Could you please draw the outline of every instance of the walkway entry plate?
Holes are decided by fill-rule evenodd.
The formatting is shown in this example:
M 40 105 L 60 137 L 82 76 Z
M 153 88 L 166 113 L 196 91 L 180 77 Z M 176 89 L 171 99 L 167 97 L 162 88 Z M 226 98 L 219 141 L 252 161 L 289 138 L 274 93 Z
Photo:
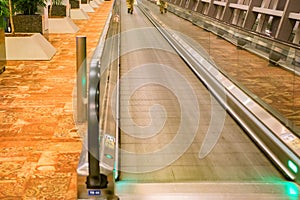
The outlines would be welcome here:
M 114 200 L 119 198 L 114 195 L 115 184 L 113 167 L 114 161 L 114 152 L 115 140 L 113 136 L 106 134 L 104 134 L 102 142 L 100 146 L 102 147 L 100 150 L 101 159 L 100 172 L 107 176 L 108 182 L 107 188 L 99 189 L 91 189 L 87 188 L 87 184 L 86 183 L 89 172 L 88 154 L 86 146 L 87 140 L 85 137 L 84 140 L 83 146 L 77 170 L 77 198 L 81 200 L 85 199 Z M 113 156 L 111 157 L 107 155 Z

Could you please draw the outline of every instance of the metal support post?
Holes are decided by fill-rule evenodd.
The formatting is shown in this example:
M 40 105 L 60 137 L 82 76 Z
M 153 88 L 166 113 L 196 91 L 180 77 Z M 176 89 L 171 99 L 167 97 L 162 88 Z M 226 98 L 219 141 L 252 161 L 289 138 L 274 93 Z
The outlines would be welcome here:
M 77 76 L 77 121 L 82 123 L 86 121 L 87 117 L 87 72 L 86 51 L 86 36 L 77 36 L 76 39 L 76 46 Z

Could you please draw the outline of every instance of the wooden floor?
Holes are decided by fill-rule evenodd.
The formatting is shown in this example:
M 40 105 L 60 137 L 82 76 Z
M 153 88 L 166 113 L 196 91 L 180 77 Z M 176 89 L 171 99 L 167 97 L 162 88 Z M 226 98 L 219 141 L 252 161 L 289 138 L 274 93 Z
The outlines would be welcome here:
M 96 46 L 112 5 L 113 1 L 105 1 L 92 13 L 88 13 L 90 18 L 86 20 L 73 20 L 80 29 L 76 34 L 50 34 L 48 40 L 58 51 L 50 61 L 8 61 L 6 71 L 0 75 L 0 192 L 0 199 L 77 199 L 76 170 L 82 144 L 80 135 L 74 121 L 73 92 L 75 86 L 76 66 L 76 35 L 83 35 L 87 36 L 87 54 L 90 59 Z

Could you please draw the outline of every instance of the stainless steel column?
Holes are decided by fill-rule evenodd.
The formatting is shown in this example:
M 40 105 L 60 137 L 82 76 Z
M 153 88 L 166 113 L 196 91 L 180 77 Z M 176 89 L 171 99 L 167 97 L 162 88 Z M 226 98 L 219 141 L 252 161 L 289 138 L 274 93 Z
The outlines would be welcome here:
M 86 36 L 77 36 L 76 39 L 76 50 L 77 78 L 77 83 L 76 81 L 77 87 L 77 122 L 85 122 L 87 118 L 87 72 L 86 51 Z

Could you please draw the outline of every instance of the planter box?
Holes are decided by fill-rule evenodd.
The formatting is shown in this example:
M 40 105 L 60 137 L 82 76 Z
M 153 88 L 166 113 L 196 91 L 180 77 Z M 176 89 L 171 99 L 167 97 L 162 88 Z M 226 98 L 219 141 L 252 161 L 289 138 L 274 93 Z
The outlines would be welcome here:
M 69 2 L 71 6 L 71 10 L 72 9 L 80 8 L 80 4 L 79 0 L 70 0 Z
M 56 51 L 56 50 L 52 45 L 42 34 L 38 33 L 29 34 L 27 33 L 19 33 L 17 34 L 6 34 L 5 40 L 6 56 L 6 60 L 51 60 L 54 55 L 55 55 Z
M 64 5 L 52 5 L 52 10 L 50 14 L 50 6 L 48 6 L 48 9 L 49 17 L 65 17 L 66 15 L 66 6 Z
M 43 22 L 43 17 L 40 15 L 17 15 L 13 16 L 13 17 L 15 29 L 15 32 L 24 33 L 39 33 L 43 34 L 44 29 Z

